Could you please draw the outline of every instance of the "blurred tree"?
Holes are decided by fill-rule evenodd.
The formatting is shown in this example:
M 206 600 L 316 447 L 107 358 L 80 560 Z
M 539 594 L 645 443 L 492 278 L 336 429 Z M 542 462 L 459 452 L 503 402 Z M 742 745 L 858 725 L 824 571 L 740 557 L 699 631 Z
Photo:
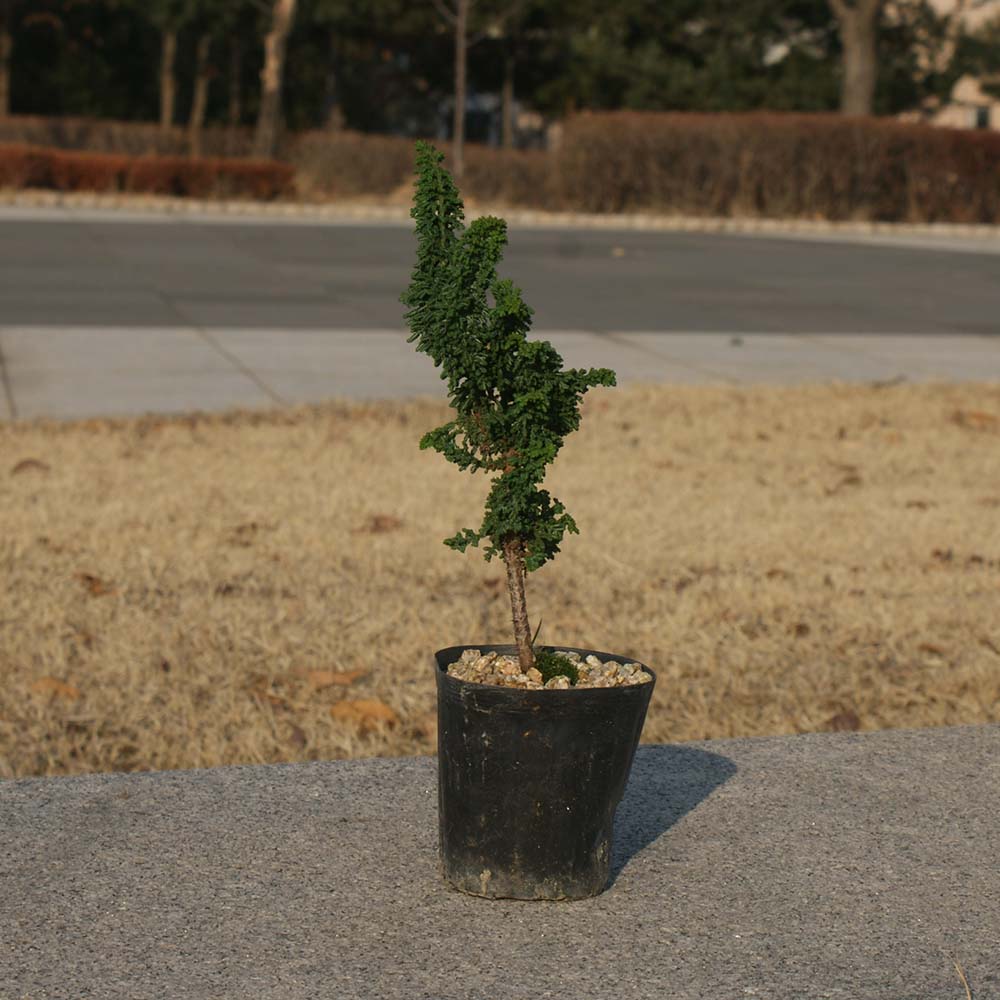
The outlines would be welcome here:
M 843 26 L 828 0 L 678 0 L 666 4 L 643 0 L 491 0 L 321 0 L 109 0 L 0 0 L 0 112 L 77 115 L 187 123 L 192 151 L 200 148 L 202 123 L 215 119 L 234 125 L 257 118 L 276 133 L 283 113 L 291 129 L 337 126 L 424 136 L 445 136 L 450 128 L 441 115 L 449 103 L 456 172 L 461 171 L 464 141 L 477 126 L 455 89 L 500 95 L 502 142 L 512 143 L 515 98 L 555 118 L 580 107 L 700 110 L 833 110 L 843 102 L 841 65 L 849 61 Z M 878 68 L 871 105 L 878 114 L 918 107 L 931 96 L 946 97 L 961 65 L 988 62 L 988 43 L 959 43 L 958 19 L 936 14 L 929 0 L 878 0 L 882 13 L 876 21 Z M 281 39 L 274 11 L 294 7 Z M 973 8 L 989 0 L 956 0 L 956 8 Z M 262 60 L 261 83 L 278 81 L 278 92 L 256 85 Z M 837 0 L 845 9 L 856 10 L 860 0 Z
M 264 41 L 265 57 L 260 77 L 261 81 L 260 101 L 254 143 L 254 156 L 269 159 L 275 155 L 281 118 L 282 87 L 288 38 L 293 26 L 297 0 L 273 0 L 270 24 Z
M 194 60 L 190 110 L 187 124 L 189 148 L 192 155 L 200 155 L 202 130 L 206 120 L 212 81 L 221 76 L 220 68 L 212 58 L 224 38 L 228 43 L 228 86 L 226 123 L 233 128 L 239 124 L 242 116 L 242 77 L 245 36 L 248 29 L 257 33 L 260 16 L 265 10 L 263 5 L 245 0 L 188 0 L 187 21 L 194 34 Z
M 771 107 L 790 110 L 826 110 L 836 105 L 835 55 L 837 34 L 826 0 L 742 0 L 737 6 L 726 0 L 678 0 L 668 5 L 642 0 L 622 0 L 613 7 L 593 0 L 551 0 L 528 26 L 527 34 L 538 41 L 526 83 L 536 105 L 556 115 L 577 108 L 630 108 L 656 110 L 747 110 Z
M 431 0 L 435 8 L 446 23 L 452 27 L 454 43 L 454 76 L 451 172 L 457 182 L 461 182 L 464 172 L 465 123 L 467 99 L 467 69 L 468 49 L 488 37 L 502 37 L 503 25 L 510 19 L 521 13 L 526 5 L 525 0 Z
M 13 49 L 13 36 L 15 24 L 19 13 L 18 6 L 13 0 L 0 0 L 0 118 L 10 116 L 10 73 L 11 57 Z
M 877 48 L 879 20 L 886 0 L 829 0 L 831 8 L 837 19 L 843 54 L 842 66 L 841 109 L 845 115 L 872 115 L 874 108 L 874 98 L 878 72 L 878 53 Z
M 161 129 L 169 129 L 174 123 L 177 98 L 177 87 L 176 64 L 179 32 L 197 12 L 198 0 L 137 0 L 143 13 L 157 28 L 160 38 L 159 84 L 159 122 Z
M 994 98 L 1000 100 L 1000 12 L 996 17 L 992 17 L 973 31 L 960 34 L 956 41 L 953 68 L 954 77 L 967 74 L 977 77 L 984 92 Z
M 9 82 L 10 111 L 19 114 L 56 114 L 148 119 L 153 113 L 155 94 L 147 83 L 148 65 L 155 60 L 156 37 L 128 0 L 13 0 Z

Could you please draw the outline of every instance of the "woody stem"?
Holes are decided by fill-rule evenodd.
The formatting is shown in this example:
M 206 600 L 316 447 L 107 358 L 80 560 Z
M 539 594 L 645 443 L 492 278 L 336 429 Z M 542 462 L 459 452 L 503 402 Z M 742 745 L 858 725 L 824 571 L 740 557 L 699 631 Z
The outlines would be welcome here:
M 518 536 L 503 542 L 503 556 L 506 567 L 508 590 L 511 603 L 513 628 L 520 668 L 523 673 L 535 666 L 535 660 L 526 605 L 525 586 L 525 548 L 523 540 Z

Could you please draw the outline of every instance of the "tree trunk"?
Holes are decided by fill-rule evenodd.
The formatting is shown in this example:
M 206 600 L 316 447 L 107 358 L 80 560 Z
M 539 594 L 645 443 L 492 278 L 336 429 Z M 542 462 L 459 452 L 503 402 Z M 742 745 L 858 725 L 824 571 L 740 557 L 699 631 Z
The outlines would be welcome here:
M 296 0 L 274 0 L 271 28 L 265 39 L 265 61 L 261 73 L 261 100 L 254 145 L 254 155 L 263 158 L 271 158 L 275 155 L 281 114 L 281 103 L 282 85 L 287 44 L 295 13 Z
M 850 115 L 872 115 L 874 96 L 877 77 L 877 31 L 878 19 L 883 0 L 858 0 L 850 7 L 845 0 L 833 0 L 832 5 L 838 17 L 839 30 L 843 51 L 843 72 L 841 90 L 841 112 Z
M 161 44 L 160 87 L 160 128 L 164 131 L 169 130 L 173 123 L 176 95 L 176 79 L 174 70 L 177 45 L 177 33 L 175 28 L 165 28 L 162 33 Z
M 469 0 L 457 0 L 455 24 L 455 81 L 452 156 L 452 172 L 455 179 L 460 182 L 464 174 L 465 107 L 466 103 L 467 36 Z
M 241 41 L 235 38 L 230 42 L 229 55 L 227 124 L 233 128 L 239 126 L 242 116 L 242 93 L 241 89 L 243 48 Z
M 237 131 L 242 119 L 242 69 L 243 49 L 242 42 L 235 37 L 230 40 L 229 47 L 227 123 L 227 151 L 229 155 L 245 154 L 246 150 L 241 145 Z
M 523 541 L 518 537 L 503 543 L 503 558 L 506 566 L 508 589 L 511 603 L 513 628 L 521 671 L 525 672 L 535 666 L 535 658 L 531 643 L 531 636 L 526 606 L 525 585 L 525 553 Z
M 327 70 L 324 83 L 324 107 L 322 123 L 322 127 L 330 131 L 341 131 L 344 126 L 344 115 L 341 107 L 339 79 L 340 58 L 337 34 L 331 30 L 329 42 Z
M 13 46 L 12 27 L 12 8 L 10 0 L 0 0 L 0 119 L 10 115 L 10 64 Z
M 508 49 L 504 55 L 504 71 L 501 95 L 501 112 L 502 130 L 501 141 L 503 149 L 512 149 L 514 145 L 514 71 L 515 61 L 513 53 Z
M 205 120 L 210 83 L 210 58 L 212 37 L 207 33 L 199 36 L 196 49 L 196 59 L 195 82 L 188 126 L 189 134 L 189 148 L 191 156 L 199 156 L 201 152 L 201 135 Z

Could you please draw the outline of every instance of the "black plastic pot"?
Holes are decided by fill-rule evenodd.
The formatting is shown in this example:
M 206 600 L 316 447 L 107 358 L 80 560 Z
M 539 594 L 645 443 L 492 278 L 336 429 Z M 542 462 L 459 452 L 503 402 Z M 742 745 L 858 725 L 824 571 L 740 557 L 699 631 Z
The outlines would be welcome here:
M 626 687 L 555 690 L 527 690 L 472 683 L 448 676 L 447 669 L 468 648 L 514 654 L 515 646 L 482 644 L 447 648 L 437 652 L 439 810 L 442 875 L 454 888 L 488 898 L 542 899 L 578 899 L 597 895 L 606 887 L 609 876 L 614 813 L 623 794 L 655 681 Z M 575 648 L 583 656 L 594 654 L 600 661 L 635 662 L 613 654 Z

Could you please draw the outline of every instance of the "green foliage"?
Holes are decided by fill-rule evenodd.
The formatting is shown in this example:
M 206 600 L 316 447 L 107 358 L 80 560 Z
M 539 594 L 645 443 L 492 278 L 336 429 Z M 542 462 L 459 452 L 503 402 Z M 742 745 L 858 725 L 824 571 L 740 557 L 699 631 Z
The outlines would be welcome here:
M 555 676 L 566 676 L 569 680 L 571 685 L 575 685 L 579 679 L 577 667 L 565 655 L 549 650 L 535 650 L 535 666 L 542 675 L 542 682 L 546 683 Z
M 522 300 L 520 290 L 495 274 L 507 240 L 504 220 L 486 216 L 465 227 L 462 201 L 450 176 L 441 165 L 444 156 L 423 142 L 417 144 L 417 187 L 413 211 L 418 241 L 417 262 L 408 291 L 402 296 L 413 343 L 439 367 L 457 418 L 425 435 L 419 446 L 434 448 L 463 470 L 495 473 L 479 530 L 466 528 L 445 542 L 460 551 L 487 538 L 486 559 L 501 553 L 504 542 L 518 539 L 524 544 L 526 570 L 537 569 L 557 553 L 564 533 L 578 530 L 562 504 L 539 487 L 547 466 L 556 456 L 567 433 L 579 427 L 579 403 L 590 386 L 615 384 L 615 374 L 608 369 L 562 370 L 562 358 L 548 342 L 527 340 L 532 311 Z
M 1000 98 L 1000 83 L 997 78 L 1000 74 L 1000 15 L 992 18 L 977 28 L 975 32 L 964 36 L 960 39 L 954 61 L 954 71 L 948 84 L 952 84 L 961 75 L 965 73 L 982 78 L 982 90 L 993 98 Z

